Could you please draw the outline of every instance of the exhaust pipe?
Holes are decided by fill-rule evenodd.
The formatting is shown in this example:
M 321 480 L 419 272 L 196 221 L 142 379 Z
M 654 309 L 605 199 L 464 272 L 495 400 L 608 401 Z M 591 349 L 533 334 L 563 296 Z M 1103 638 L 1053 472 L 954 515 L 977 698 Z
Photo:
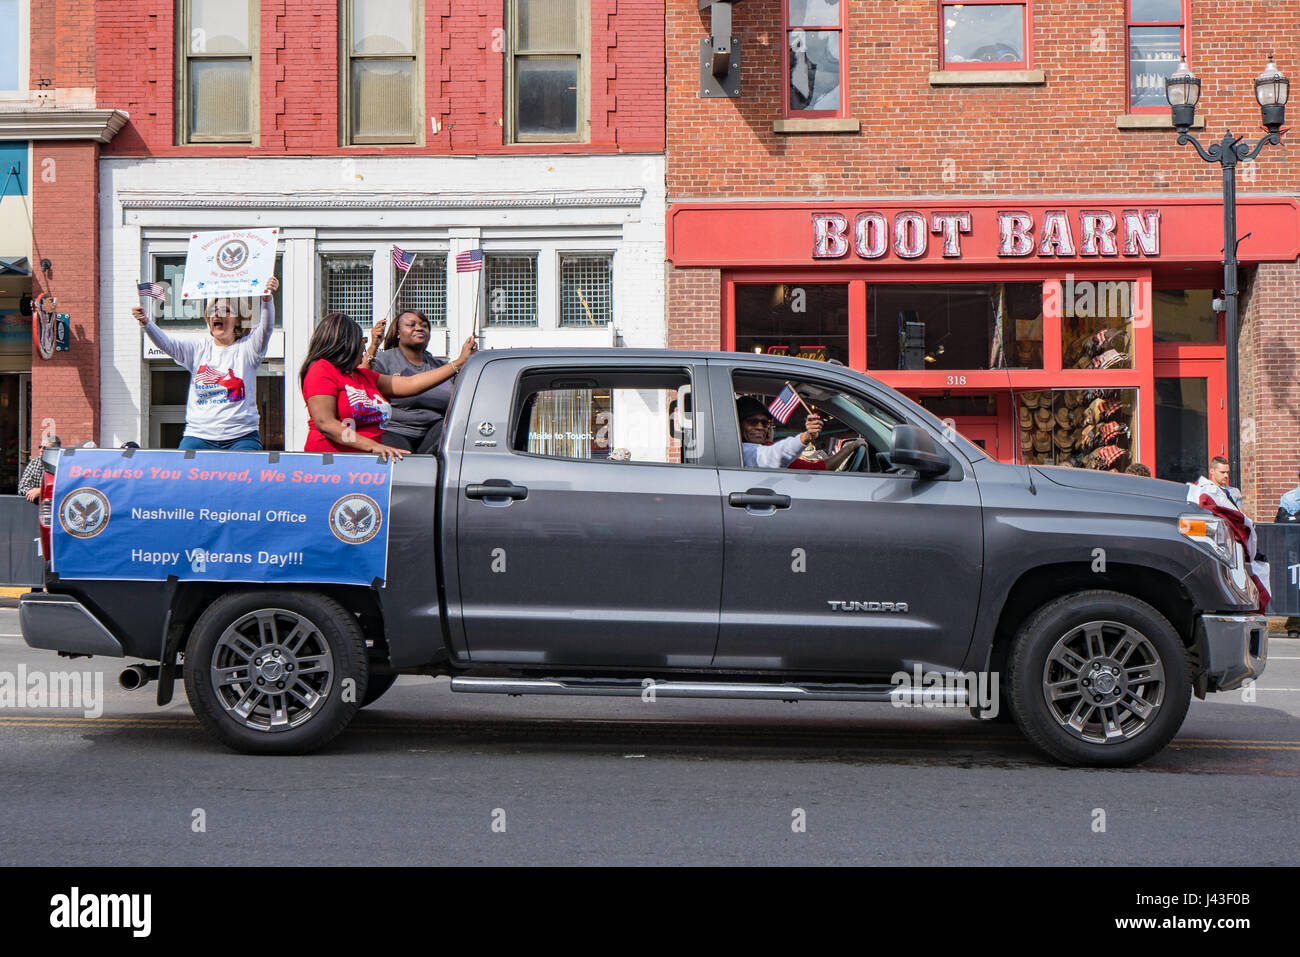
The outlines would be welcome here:
M 122 688 L 129 691 L 138 690 L 151 681 L 159 678 L 159 666 L 152 666 L 141 663 L 126 668 L 119 674 L 119 683 Z

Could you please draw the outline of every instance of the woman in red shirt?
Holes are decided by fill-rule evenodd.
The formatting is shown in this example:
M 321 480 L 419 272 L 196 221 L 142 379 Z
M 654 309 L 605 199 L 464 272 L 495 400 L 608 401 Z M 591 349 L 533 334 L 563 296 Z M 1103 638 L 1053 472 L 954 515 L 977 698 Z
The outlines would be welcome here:
M 386 461 L 402 458 L 406 451 L 384 445 L 379 441 L 391 411 L 389 398 L 414 396 L 456 375 L 477 347 L 473 336 L 466 340 L 459 356 L 447 364 L 420 374 L 409 376 L 382 375 L 359 366 L 364 350 L 364 337 L 361 327 L 344 313 L 332 313 L 322 318 L 313 333 L 307 355 L 300 369 L 300 381 L 310 420 L 305 452 L 366 452 L 380 454 Z

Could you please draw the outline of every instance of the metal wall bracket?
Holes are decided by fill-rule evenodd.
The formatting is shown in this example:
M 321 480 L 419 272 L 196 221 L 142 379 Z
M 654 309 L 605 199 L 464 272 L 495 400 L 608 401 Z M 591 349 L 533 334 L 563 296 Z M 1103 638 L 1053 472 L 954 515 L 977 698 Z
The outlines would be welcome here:
M 741 89 L 740 75 L 741 61 L 740 39 L 731 36 L 729 47 L 717 48 L 712 37 L 703 37 L 700 41 L 700 97 L 727 97 L 732 98 L 740 95 Z M 715 65 L 720 69 L 725 68 L 725 72 L 719 76 L 714 73 Z

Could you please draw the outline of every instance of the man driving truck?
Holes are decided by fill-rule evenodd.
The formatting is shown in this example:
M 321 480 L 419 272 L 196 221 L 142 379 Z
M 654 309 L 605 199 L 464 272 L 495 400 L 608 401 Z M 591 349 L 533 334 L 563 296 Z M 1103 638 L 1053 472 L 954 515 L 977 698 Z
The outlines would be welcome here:
M 806 417 L 802 433 L 772 443 L 773 419 L 767 407 L 761 401 L 745 394 L 737 399 L 737 413 L 741 428 L 742 444 L 742 459 L 744 467 L 775 469 L 789 467 L 801 454 L 805 446 L 819 438 L 823 425 L 821 417 L 813 412 Z M 834 455 L 817 463 L 818 469 L 835 469 L 863 443 L 860 439 L 847 443 Z

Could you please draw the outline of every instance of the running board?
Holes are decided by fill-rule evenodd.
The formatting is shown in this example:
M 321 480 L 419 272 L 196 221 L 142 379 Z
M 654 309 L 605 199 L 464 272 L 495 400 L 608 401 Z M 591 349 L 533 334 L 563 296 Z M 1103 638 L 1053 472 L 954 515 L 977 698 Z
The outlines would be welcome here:
M 924 703 L 959 707 L 968 705 L 967 689 L 963 687 L 940 687 L 922 688 L 884 684 L 860 685 L 836 684 L 773 684 L 603 679 L 552 679 L 473 677 L 452 677 L 451 685 L 452 692 L 518 695 L 618 696 L 678 698 L 888 702 L 898 702 L 916 706 Z

